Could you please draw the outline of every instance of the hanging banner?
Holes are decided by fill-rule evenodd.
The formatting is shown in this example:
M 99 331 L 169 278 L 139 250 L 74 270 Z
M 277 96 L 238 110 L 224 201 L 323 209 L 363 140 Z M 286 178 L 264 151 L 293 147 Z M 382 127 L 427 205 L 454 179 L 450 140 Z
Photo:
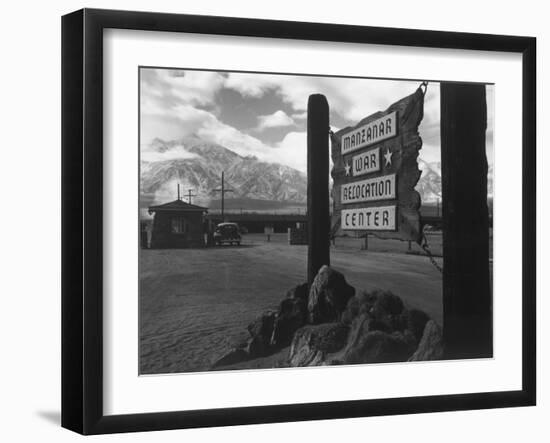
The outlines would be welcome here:
M 355 126 L 342 129 L 331 136 L 332 145 L 331 154 L 334 166 L 331 173 L 333 180 L 332 198 L 333 202 L 332 235 L 336 236 L 348 232 L 373 232 L 380 237 L 414 241 L 420 243 L 422 237 L 419 208 L 421 203 L 419 193 L 414 189 L 421 175 L 417 160 L 422 144 L 418 131 L 418 127 L 423 117 L 424 91 L 419 87 L 416 92 L 391 105 L 386 111 L 378 112 L 363 119 Z

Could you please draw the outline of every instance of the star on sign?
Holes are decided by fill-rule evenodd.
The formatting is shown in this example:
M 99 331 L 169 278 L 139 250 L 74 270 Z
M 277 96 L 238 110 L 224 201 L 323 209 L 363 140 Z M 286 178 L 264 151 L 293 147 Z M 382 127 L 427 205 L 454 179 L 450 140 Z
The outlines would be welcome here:
M 385 162 L 385 166 L 391 166 L 392 162 L 392 151 L 391 153 L 388 147 L 385 154 L 384 153 Z
M 344 169 L 345 167 L 345 172 L 346 176 L 349 176 L 350 175 L 350 171 L 351 167 L 349 164 L 349 163 L 346 162 L 345 166 Z

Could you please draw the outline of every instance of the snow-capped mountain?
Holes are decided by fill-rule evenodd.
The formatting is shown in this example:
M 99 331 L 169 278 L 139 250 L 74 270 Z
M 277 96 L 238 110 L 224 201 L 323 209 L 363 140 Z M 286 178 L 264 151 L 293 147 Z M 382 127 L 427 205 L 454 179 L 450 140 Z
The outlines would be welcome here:
M 427 163 L 421 159 L 418 159 L 418 164 L 422 174 L 416 186 L 416 190 L 420 193 L 422 203 L 431 203 L 442 199 L 441 176 L 441 166 L 440 162 Z
M 157 138 L 141 152 L 141 188 L 142 198 L 149 204 L 156 204 L 174 199 L 178 183 L 182 185 L 183 196 L 190 188 L 196 196 L 192 201 L 197 204 L 207 205 L 211 200 L 221 198 L 220 193 L 212 191 L 221 187 L 221 172 L 225 171 L 225 188 L 233 191 L 225 194 L 225 199 L 250 199 L 305 204 L 307 197 L 307 180 L 305 174 L 293 168 L 276 163 L 268 163 L 251 156 L 243 157 L 220 145 L 205 142 L 197 138 L 189 138 L 181 140 L 165 142 Z

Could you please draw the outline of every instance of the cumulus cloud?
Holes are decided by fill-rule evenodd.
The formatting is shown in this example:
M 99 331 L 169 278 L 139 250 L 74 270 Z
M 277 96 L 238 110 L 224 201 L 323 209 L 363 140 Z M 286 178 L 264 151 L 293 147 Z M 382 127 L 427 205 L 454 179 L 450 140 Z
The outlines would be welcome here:
M 147 147 L 156 138 L 167 140 L 177 140 L 190 136 L 196 136 L 205 141 L 219 144 L 243 156 L 253 155 L 264 161 L 275 161 L 289 165 L 297 163 L 291 156 L 288 161 L 281 154 L 287 150 L 278 150 L 278 146 L 269 145 L 257 138 L 221 121 L 214 113 L 204 109 L 198 108 L 198 104 L 214 103 L 216 91 L 220 89 L 225 77 L 217 73 L 185 71 L 184 76 L 177 71 L 161 70 L 154 70 L 141 75 L 141 145 Z M 147 161 L 155 161 L 179 158 L 188 158 L 189 154 L 183 146 L 177 147 L 162 153 L 142 148 L 142 158 Z M 288 120 L 293 121 L 285 112 L 281 111 L 264 117 L 258 121 L 265 127 L 275 127 L 287 124 Z
M 279 88 L 281 83 L 280 76 L 269 75 L 267 74 L 263 75 L 243 73 L 229 73 L 225 80 L 224 85 L 227 88 L 235 90 L 241 93 L 245 97 L 261 98 L 267 91 L 274 89 Z
M 282 141 L 276 144 L 275 148 L 271 149 L 270 161 L 282 163 L 294 168 L 303 172 L 307 171 L 307 132 L 289 132 Z
M 419 85 L 419 81 L 409 82 L 398 82 L 387 80 L 349 79 L 326 77 L 247 74 L 243 73 L 231 73 L 226 79 L 224 87 L 233 89 L 239 92 L 244 96 L 259 98 L 269 91 L 274 91 L 287 103 L 291 105 L 297 115 L 305 116 L 308 98 L 311 94 L 320 93 L 327 97 L 331 111 L 336 112 L 342 117 L 351 121 L 357 121 L 366 116 L 375 112 L 386 109 L 390 104 L 406 95 L 413 93 Z
M 157 83 L 164 91 L 164 96 L 171 96 L 185 103 L 195 105 L 204 105 L 213 104 L 216 95 L 223 86 L 225 81 L 225 77 L 221 73 L 204 71 L 182 71 L 162 69 L 155 70 Z
M 295 124 L 294 120 L 290 117 L 282 110 L 278 110 L 272 114 L 266 115 L 258 116 L 258 124 L 256 128 L 257 131 L 261 131 L 270 128 L 291 126 Z
M 419 85 L 418 81 L 399 82 L 395 81 L 236 73 L 224 73 L 200 71 L 182 71 L 158 69 L 144 69 L 141 73 L 141 141 L 144 146 L 157 137 L 167 140 L 177 140 L 190 135 L 196 136 L 206 141 L 222 145 L 241 155 L 253 155 L 264 161 L 278 162 L 306 172 L 306 133 L 300 131 L 307 116 L 307 101 L 310 94 L 321 93 L 327 97 L 331 112 L 331 127 L 337 132 L 334 121 L 340 126 L 353 125 L 363 118 L 375 112 L 383 110 L 396 101 L 414 92 Z M 258 116 L 256 126 L 251 130 L 239 129 L 221 120 L 217 108 L 220 104 L 220 93 L 225 89 L 231 89 L 240 93 L 247 103 L 257 103 L 261 97 L 271 100 L 275 97 L 290 106 L 291 112 L 279 110 L 271 114 Z M 430 82 L 425 100 L 424 118 L 419 131 L 425 144 L 419 155 L 430 163 L 440 158 L 439 103 L 439 84 Z M 268 128 L 282 128 L 288 132 L 279 143 L 264 142 L 262 131 Z M 492 151 L 493 89 L 488 88 L 488 145 Z M 182 146 L 164 154 L 165 157 L 186 155 Z M 144 152 L 146 158 L 159 158 L 157 154 Z
M 203 140 L 219 144 L 243 156 L 252 155 L 262 159 L 271 148 L 262 141 L 218 120 L 215 116 L 211 115 L 211 117 L 203 122 L 203 125 L 195 133 Z
M 301 111 L 303 112 L 297 112 L 292 114 L 291 117 L 295 120 L 303 120 L 307 119 L 307 112 L 305 111 Z
M 149 162 L 165 161 L 170 160 L 177 160 L 195 158 L 199 156 L 186 150 L 182 144 L 176 145 L 162 152 L 157 150 L 150 144 L 141 147 L 141 160 Z

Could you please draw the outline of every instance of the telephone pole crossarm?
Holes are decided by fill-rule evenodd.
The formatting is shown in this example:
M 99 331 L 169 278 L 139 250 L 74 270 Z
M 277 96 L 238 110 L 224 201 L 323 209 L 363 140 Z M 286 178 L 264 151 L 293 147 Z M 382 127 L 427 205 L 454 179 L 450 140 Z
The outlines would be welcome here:
M 224 173 L 222 170 L 221 181 L 221 188 L 211 190 L 213 191 L 211 192 L 221 192 L 221 210 L 222 220 L 224 217 L 224 207 L 225 193 L 230 192 L 234 192 L 234 190 L 230 189 L 225 189 L 225 186 Z

